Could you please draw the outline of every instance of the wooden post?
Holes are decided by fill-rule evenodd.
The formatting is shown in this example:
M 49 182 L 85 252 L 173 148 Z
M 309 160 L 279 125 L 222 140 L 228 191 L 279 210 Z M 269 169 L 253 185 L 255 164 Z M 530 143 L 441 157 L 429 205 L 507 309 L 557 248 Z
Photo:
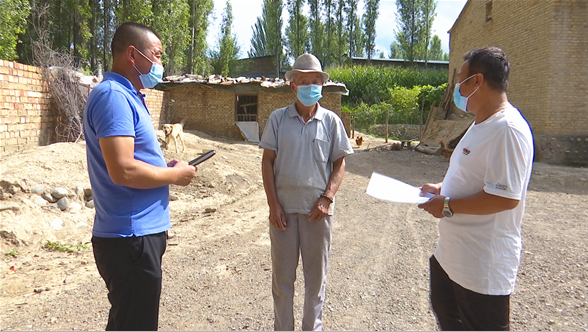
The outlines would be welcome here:
M 421 106 L 420 118 L 419 135 L 419 141 L 421 138 L 423 133 L 422 130 L 423 123 L 424 111 L 424 103 L 425 99 L 423 95 Z
M 386 113 L 386 124 L 385 139 L 385 143 L 388 143 L 388 130 L 389 114 L 390 110 L 388 106 L 387 108 Z
M 352 137 L 350 138 L 355 138 L 355 111 L 354 109 L 351 113 L 351 121 L 352 133 Z

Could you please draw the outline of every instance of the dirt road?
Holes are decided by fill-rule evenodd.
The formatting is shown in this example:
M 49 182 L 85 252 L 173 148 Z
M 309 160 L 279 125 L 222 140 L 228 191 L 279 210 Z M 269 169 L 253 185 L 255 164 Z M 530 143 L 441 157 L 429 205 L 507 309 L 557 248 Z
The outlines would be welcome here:
M 187 188 L 172 187 L 171 192 L 179 198 L 172 202 L 173 235 L 164 258 L 164 281 L 160 314 L 160 330 L 271 330 L 273 326 L 273 311 L 271 295 L 271 268 L 266 203 L 259 172 L 260 152 L 254 145 L 193 136 L 186 139 L 189 152 L 214 147 L 219 153 L 214 162 L 199 168 L 200 178 Z M 437 220 L 412 205 L 387 203 L 368 196 L 364 193 L 372 171 L 392 176 L 413 185 L 442 180 L 448 164 L 442 157 L 425 155 L 407 150 L 378 152 L 363 150 L 369 145 L 382 144 L 381 140 L 369 138 L 360 151 L 348 158 L 345 178 L 337 196 L 334 237 L 328 280 L 324 319 L 325 328 L 331 330 L 433 330 L 437 328 L 428 303 L 428 261 L 437 241 Z M 588 236 L 588 170 L 552 166 L 536 163 L 529 194 L 524 225 L 524 247 L 517 288 L 511 299 L 511 328 L 518 330 L 588 330 L 588 257 L 585 240 Z M 20 254 L 16 257 L 4 255 L 0 283 L 0 330 L 97 330 L 104 329 L 109 308 L 105 287 L 96 270 L 91 251 L 85 250 L 72 255 L 40 249 L 44 238 L 60 235 L 52 230 L 39 231 L 41 239 L 26 238 L 29 244 L 16 247 Z M 30 209 L 18 213 L 0 212 L 0 225 L 12 220 L 34 219 L 53 211 Z M 300 266 L 295 297 L 296 325 L 299 329 L 303 295 L 303 279 Z M 72 228 L 66 237 L 71 244 L 78 237 L 82 243 L 89 240 L 89 228 L 78 230 Z M 86 220 L 94 211 L 84 209 L 76 217 Z M 12 155 L 0 162 L 18 164 Z M 16 273 L 5 273 L 11 265 L 16 267 Z M 4 242 L 1 248 L 5 252 L 12 248 Z M 84 158 L 70 153 L 68 159 Z M 26 162 L 26 153 L 17 157 Z M 172 153 L 165 153 L 170 159 L 176 156 Z

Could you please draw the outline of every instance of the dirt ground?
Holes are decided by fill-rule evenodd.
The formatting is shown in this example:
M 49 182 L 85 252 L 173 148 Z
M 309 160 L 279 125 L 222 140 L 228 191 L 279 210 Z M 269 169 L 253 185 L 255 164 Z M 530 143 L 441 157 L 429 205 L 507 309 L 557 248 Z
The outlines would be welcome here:
M 172 229 L 163 265 L 164 275 L 160 314 L 160 330 L 273 330 L 273 310 L 271 294 L 271 268 L 266 201 L 260 174 L 261 151 L 254 144 L 211 137 L 198 132 L 187 132 L 185 136 L 187 153 L 164 152 L 167 159 L 179 158 L 188 160 L 211 148 L 217 149 L 217 155 L 199 167 L 197 177 L 189 187 L 171 186 Z M 366 195 L 365 190 L 373 171 L 391 176 L 416 186 L 426 182 L 441 181 L 448 165 L 444 158 L 411 151 L 366 151 L 371 147 L 383 144 L 383 140 L 364 135 L 364 145 L 348 157 L 345 178 L 337 196 L 334 236 L 324 316 L 325 330 L 437 330 L 428 299 L 428 260 L 437 242 L 437 220 L 413 205 L 383 202 Z M 0 205 L 19 205 L 20 211 L 0 211 L 0 330 L 99 330 L 105 328 L 109 306 L 106 288 L 96 269 L 90 247 L 72 253 L 53 251 L 42 248 L 47 241 L 57 241 L 72 246 L 89 244 L 94 210 L 90 208 L 62 211 L 52 205 L 42 207 L 32 202 L 37 196 L 30 191 L 41 183 L 49 193 L 53 187 L 62 187 L 72 191 L 78 186 L 89 188 L 84 143 L 60 143 L 0 156 L 0 180 L 19 184 L 24 188 L 0 201 Z M 585 247 L 588 234 L 588 170 L 535 163 L 529 191 L 523 229 L 524 247 L 516 291 L 511 298 L 511 328 L 515 330 L 588 330 L 588 254 Z M 295 298 L 296 326 L 300 328 L 303 293 L 303 278 L 299 267 Z M 63 228 L 56 230 L 49 224 L 57 218 L 62 220 Z M 83 200 L 74 196 L 70 199 L 83 205 Z

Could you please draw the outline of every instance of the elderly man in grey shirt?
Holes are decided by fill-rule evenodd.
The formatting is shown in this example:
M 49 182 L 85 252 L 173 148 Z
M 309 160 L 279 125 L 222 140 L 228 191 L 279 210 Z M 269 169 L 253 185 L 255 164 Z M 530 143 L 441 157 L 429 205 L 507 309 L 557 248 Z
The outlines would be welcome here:
M 342 122 L 335 113 L 320 106 L 317 101 L 322 97 L 322 86 L 329 76 L 323 72 L 319 60 L 312 54 L 303 54 L 297 58 L 292 70 L 285 74 L 296 97 L 294 103 L 289 106 L 275 110 L 269 117 L 259 146 L 264 149 L 262 161 L 262 174 L 270 212 L 270 230 L 272 265 L 273 270 L 272 283 L 275 317 L 274 329 L 279 330 L 294 330 L 293 304 L 294 284 L 300 252 L 302 257 L 305 285 L 305 296 L 302 330 L 322 330 L 322 315 L 325 292 L 328 259 L 331 245 L 334 203 L 335 195 L 342 181 L 345 168 L 345 156 L 354 153 Z

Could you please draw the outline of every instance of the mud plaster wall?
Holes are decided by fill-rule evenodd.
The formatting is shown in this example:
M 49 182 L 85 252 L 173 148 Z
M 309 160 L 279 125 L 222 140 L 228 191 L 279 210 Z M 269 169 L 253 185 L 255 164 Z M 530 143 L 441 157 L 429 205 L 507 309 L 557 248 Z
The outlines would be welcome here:
M 170 123 L 178 123 L 185 120 L 185 129 L 198 130 L 211 135 L 235 138 L 242 138 L 240 131 L 235 124 L 236 118 L 236 93 L 218 90 L 203 86 L 194 86 L 190 87 L 179 87 L 166 91 L 166 99 L 170 106 L 163 106 L 166 110 L 166 116 Z M 290 93 L 266 93 L 262 92 L 257 94 L 258 98 L 258 121 L 261 135 L 271 112 L 277 109 L 291 104 L 294 100 L 294 95 Z M 341 117 L 349 134 L 350 118 L 348 113 L 341 114 L 341 95 L 326 92 L 320 102 L 322 106 L 335 112 Z
M 588 25 L 588 2 L 571 0 L 554 0 L 550 1 L 536 0 L 519 1 L 469 0 L 450 32 L 450 76 L 461 66 L 463 54 L 472 49 L 488 46 L 497 46 L 503 49 L 512 65 L 510 74 L 508 95 L 511 103 L 520 110 L 528 121 L 535 135 L 536 160 L 560 164 L 586 164 L 588 154 L 585 139 L 588 135 L 588 95 L 585 90 L 588 85 Z M 487 20 L 487 6 L 491 2 L 491 20 Z

